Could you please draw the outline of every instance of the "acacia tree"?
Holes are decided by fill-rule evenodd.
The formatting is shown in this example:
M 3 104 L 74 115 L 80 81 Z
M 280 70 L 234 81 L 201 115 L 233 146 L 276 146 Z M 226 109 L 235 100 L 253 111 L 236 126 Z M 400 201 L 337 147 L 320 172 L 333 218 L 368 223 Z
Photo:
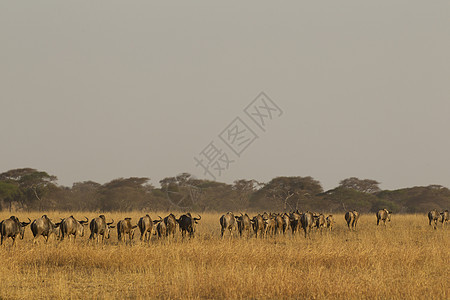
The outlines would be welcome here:
M 309 176 L 305 177 L 295 176 L 297 177 L 276 177 L 266 184 L 258 191 L 253 194 L 252 201 L 254 206 L 271 207 L 275 206 L 283 210 L 293 210 L 298 209 L 301 207 L 309 207 L 313 204 L 309 202 L 316 200 L 316 195 L 323 192 L 321 183 Z
M 382 190 L 379 187 L 379 182 L 375 180 L 367 179 L 359 179 L 356 177 L 351 177 L 340 181 L 340 186 L 346 188 L 352 189 L 360 192 L 373 194 Z
M 56 187 L 55 181 L 57 180 L 57 176 L 50 175 L 46 172 L 30 168 L 23 168 L 19 169 L 14 169 L 0 174 L 0 180 L 17 185 L 21 193 L 16 193 L 15 200 L 20 203 L 22 207 L 29 206 L 36 206 L 40 210 L 42 210 L 44 205 L 44 197 L 48 192 L 51 189 Z
M 257 181 L 252 179 L 252 180 L 241 179 L 239 180 L 235 180 L 232 186 L 232 190 L 235 192 L 236 196 L 232 198 L 234 203 L 236 207 L 236 209 L 241 209 L 248 208 L 251 195 L 260 188 L 263 184 Z
M 74 209 L 79 210 L 90 210 L 92 211 L 101 209 L 101 204 L 99 198 L 101 199 L 101 193 L 100 195 L 102 185 L 96 182 L 92 181 L 86 181 L 82 182 L 77 182 L 72 185 L 71 192 L 72 197 L 69 205 Z
M 174 177 L 167 177 L 161 180 L 160 179 L 161 189 L 165 194 L 170 207 L 182 210 L 188 209 L 194 206 L 198 206 L 202 198 L 203 194 L 203 190 L 200 185 L 205 181 L 196 179 L 189 173 L 184 172 Z
M 128 178 L 121 178 L 115 179 L 101 186 L 99 190 L 100 200 L 100 208 L 105 211 L 117 210 L 128 211 L 135 209 L 141 209 L 147 206 L 150 201 L 148 191 L 153 188 L 149 183 L 148 185 L 149 178 L 145 177 L 132 177 Z
M 11 183 L 3 181 L 0 181 L 0 199 L 4 202 L 8 203 L 8 206 L 10 213 L 12 209 L 12 204 L 14 200 L 20 193 L 20 191 L 18 185 Z

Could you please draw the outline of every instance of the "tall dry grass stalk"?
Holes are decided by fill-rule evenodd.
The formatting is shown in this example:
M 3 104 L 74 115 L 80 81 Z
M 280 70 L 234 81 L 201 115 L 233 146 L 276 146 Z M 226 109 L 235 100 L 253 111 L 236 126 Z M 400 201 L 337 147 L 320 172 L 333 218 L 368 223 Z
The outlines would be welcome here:
M 375 215 L 361 215 L 357 232 L 350 232 L 346 227 L 343 215 L 335 216 L 336 224 L 334 232 L 313 232 L 310 239 L 305 239 L 302 234 L 281 236 L 265 239 L 226 237 L 220 240 L 219 215 L 210 213 L 202 216 L 195 238 L 182 240 L 178 232 L 175 240 L 158 240 L 154 236 L 149 244 L 142 244 L 137 233 L 132 246 L 117 243 L 117 233 L 113 230 L 111 238 L 102 245 L 88 242 L 89 230 L 74 242 L 50 240 L 46 245 L 42 238 L 37 245 L 33 245 L 31 231 L 27 227 L 24 240 L 18 240 L 16 247 L 11 247 L 11 239 L 0 250 L 0 298 L 11 299 L 76 299 L 80 298 L 101 299 L 121 298 L 228 299 L 273 299 L 277 298 L 338 299 L 418 299 L 422 298 L 449 299 L 449 228 L 435 230 L 429 228 L 426 215 L 393 215 L 392 220 L 386 227 L 377 227 Z M 130 216 L 135 224 L 143 212 L 126 213 L 116 212 L 107 215 L 107 219 L 117 220 Z M 15 214 L 21 219 L 40 217 L 41 212 Z M 48 216 L 56 221 L 70 213 L 47 212 Z M 72 212 L 76 218 L 98 216 L 92 213 Z M 1 213 L 0 219 L 8 218 L 10 213 Z M 149 214 L 155 219 L 158 214 Z

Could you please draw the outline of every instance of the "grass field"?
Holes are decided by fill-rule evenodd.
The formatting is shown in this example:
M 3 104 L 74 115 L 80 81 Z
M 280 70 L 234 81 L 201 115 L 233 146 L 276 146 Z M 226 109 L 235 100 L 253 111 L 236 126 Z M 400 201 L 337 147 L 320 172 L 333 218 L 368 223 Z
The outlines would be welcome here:
M 232 299 L 273 299 L 277 298 L 338 299 L 359 299 L 363 298 L 382 299 L 449 299 L 449 271 L 450 257 L 449 228 L 432 230 L 425 215 L 394 215 L 386 228 L 376 226 L 375 215 L 361 215 L 356 233 L 347 229 L 343 215 L 335 215 L 336 224 L 333 232 L 313 232 L 310 239 L 305 239 L 302 234 L 281 236 L 266 239 L 228 238 L 220 239 L 219 214 L 203 214 L 194 239 L 182 240 L 178 231 L 175 240 L 157 240 L 154 236 L 149 244 L 142 244 L 137 233 L 132 246 L 118 243 L 116 230 L 104 245 L 88 243 L 89 229 L 86 228 L 85 236 L 73 242 L 50 240 L 47 245 L 42 238 L 37 245 L 33 245 L 31 230 L 27 227 L 24 240 L 18 240 L 13 248 L 9 239 L 0 249 L 0 298 L 9 299 L 109 299 L 113 298 Z M 108 221 L 112 217 L 115 221 L 131 216 L 133 224 L 144 214 L 139 212 L 129 213 L 119 213 L 106 214 Z M 32 220 L 43 214 L 37 213 L 15 213 L 22 222 L 28 217 Z M 48 216 L 56 221 L 71 214 L 48 212 Z M 84 215 L 91 219 L 99 214 L 76 212 L 74 216 L 80 220 Z M 1 212 L 0 220 L 10 217 L 11 213 Z M 154 219 L 159 214 L 150 214 Z

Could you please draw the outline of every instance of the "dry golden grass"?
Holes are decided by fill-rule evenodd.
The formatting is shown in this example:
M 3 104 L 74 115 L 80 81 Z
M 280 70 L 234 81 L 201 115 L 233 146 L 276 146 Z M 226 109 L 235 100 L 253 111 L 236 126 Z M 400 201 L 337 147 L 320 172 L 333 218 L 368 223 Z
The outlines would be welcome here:
M 335 216 L 336 222 L 334 232 L 313 232 L 310 239 L 305 239 L 302 234 L 263 239 L 220 238 L 219 214 L 203 214 L 195 239 L 182 241 L 179 232 L 174 240 L 158 240 L 154 237 L 149 245 L 140 243 L 137 234 L 132 246 L 118 244 L 116 231 L 104 245 L 88 244 L 89 230 L 74 243 L 66 240 L 61 243 L 52 239 L 45 245 L 42 238 L 38 245 L 33 245 L 31 231 L 27 227 L 24 240 L 18 240 L 16 247 L 11 247 L 11 239 L 0 250 L 0 298 L 11 299 L 51 299 L 83 298 L 106 299 L 114 298 L 253 299 L 297 298 L 318 299 L 357 299 L 364 298 L 387 299 L 413 299 L 418 298 L 449 299 L 448 267 L 449 263 L 449 228 L 434 230 L 429 227 L 426 215 L 394 215 L 386 228 L 376 226 L 375 215 L 361 215 L 357 232 L 349 232 L 342 215 Z M 108 221 L 112 216 L 116 221 L 130 215 L 135 223 L 143 213 L 117 213 L 107 214 Z M 37 213 L 15 213 L 22 220 L 29 216 L 32 220 L 43 214 Z M 49 217 L 55 220 L 71 214 L 48 212 Z M 75 212 L 74 216 L 81 219 L 85 215 L 91 219 L 99 214 Z M 8 218 L 10 213 L 0 213 L 0 219 Z M 150 214 L 154 219 L 159 214 Z

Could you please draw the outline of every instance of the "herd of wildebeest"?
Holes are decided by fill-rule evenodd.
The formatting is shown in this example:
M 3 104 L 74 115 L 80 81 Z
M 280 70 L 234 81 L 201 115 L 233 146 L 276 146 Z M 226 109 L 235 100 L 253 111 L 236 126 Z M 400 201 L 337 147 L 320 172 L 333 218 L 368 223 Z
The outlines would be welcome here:
M 11 237 L 13 246 L 18 235 L 23 240 L 25 229 L 29 224 L 34 237 L 33 244 L 42 235 L 46 243 L 51 235 L 55 236 L 57 240 L 63 241 L 66 237 L 69 239 L 84 236 L 85 227 L 89 223 L 90 235 L 89 240 L 103 241 L 110 238 L 110 230 L 116 227 L 119 242 L 131 242 L 137 227 L 140 232 L 140 240 L 148 242 L 153 234 L 161 238 L 174 237 L 178 226 L 183 238 L 188 234 L 190 238 L 194 237 L 196 224 L 201 220 L 201 216 L 194 217 L 189 213 L 184 214 L 177 218 L 172 212 L 168 216 L 154 220 L 147 214 L 139 219 L 136 225 L 132 224 L 130 217 L 119 221 L 114 225 L 114 220 L 108 223 L 104 214 L 90 220 L 77 220 L 72 216 L 63 219 L 59 222 L 55 223 L 50 220 L 46 214 L 32 222 L 28 217 L 28 222 L 20 222 L 16 215 L 0 222 L 1 245 L 7 238 Z M 297 210 L 289 213 L 268 213 L 258 214 L 252 218 L 246 213 L 235 216 L 232 212 L 228 212 L 220 217 L 221 238 L 227 231 L 231 237 L 234 231 L 238 232 L 241 237 L 245 236 L 249 237 L 253 233 L 255 237 L 267 237 L 284 234 L 290 231 L 295 234 L 302 229 L 306 239 L 310 234 L 311 230 L 316 229 L 321 232 L 325 229 L 332 231 L 334 222 L 333 215 L 316 214 L 308 211 L 302 213 Z M 448 223 L 449 215 L 448 210 L 440 212 L 435 209 L 428 213 L 429 225 L 436 229 L 439 221 L 443 227 Z M 345 220 L 349 230 L 355 230 L 360 216 L 357 210 L 345 212 Z M 381 209 L 376 214 L 378 226 L 381 222 L 386 226 L 386 221 L 391 222 L 391 212 L 386 209 Z

